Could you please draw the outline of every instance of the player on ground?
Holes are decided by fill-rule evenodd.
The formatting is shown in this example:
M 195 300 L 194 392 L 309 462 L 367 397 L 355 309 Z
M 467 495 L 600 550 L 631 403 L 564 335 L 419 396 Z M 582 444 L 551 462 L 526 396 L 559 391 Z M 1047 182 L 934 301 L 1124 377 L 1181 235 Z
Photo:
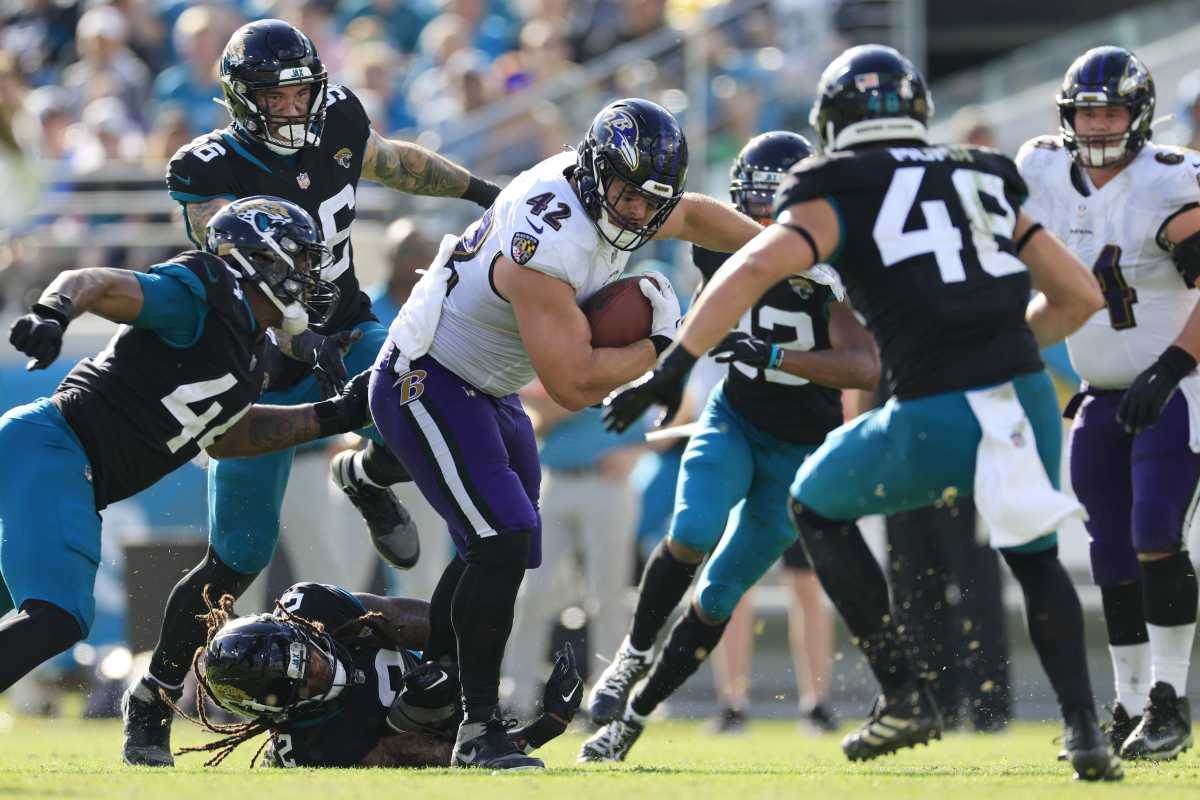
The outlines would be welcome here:
M 29 369 L 44 369 L 58 357 L 64 331 L 73 318 L 88 311 L 123 325 L 102 353 L 75 366 L 51 397 L 8 410 L 0 418 L 0 450 L 9 455 L 0 466 L 0 570 L 12 600 L 0 613 L 15 606 L 21 611 L 0 626 L 0 646 L 7 655 L 0 669 L 0 692 L 37 665 L 86 637 L 94 616 L 93 587 L 101 549 L 101 509 L 148 487 L 204 450 L 213 457 L 236 458 L 270 452 L 362 426 L 366 420 L 366 374 L 347 384 L 346 395 L 314 404 L 287 406 L 254 405 L 279 358 L 265 333 L 298 307 L 305 310 L 311 297 L 333 289 L 317 278 L 328 255 L 314 221 L 301 208 L 276 198 L 248 198 L 229 206 L 211 219 L 205 235 L 205 251 L 188 251 L 144 273 L 115 269 L 85 269 L 62 272 L 10 331 L 10 343 L 31 358 Z
M 274 614 L 235 618 L 232 596 L 227 595 L 207 614 L 208 643 L 194 658 L 200 724 L 227 737 L 181 751 L 216 751 L 207 765 L 217 765 L 241 743 L 269 731 L 265 763 L 281 767 L 401 767 L 448 766 L 455 735 L 462 718 L 459 684 L 453 666 L 419 660 L 429 635 L 429 606 L 423 601 L 347 592 L 339 587 L 302 582 L 288 589 L 277 601 Z M 545 687 L 540 718 L 507 734 L 516 748 L 528 753 L 561 734 L 573 718 L 584 693 L 569 644 L 558 655 Z M 237 725 L 215 725 L 203 713 L 203 692 L 225 708 L 252 721 Z
M 344 356 L 352 375 L 368 367 L 386 338 L 386 330 L 372 315 L 369 299 L 359 289 L 350 237 L 360 177 L 409 193 L 468 198 L 487 208 L 499 190 L 418 145 L 386 139 L 372 128 L 360 102 L 347 87 L 331 84 L 314 46 L 303 33 L 279 19 L 248 23 L 232 35 L 219 64 L 225 102 L 232 116 L 232 125 L 197 138 L 171 158 L 166 179 L 171 197 L 182 204 L 188 231 L 202 231 L 207 220 L 233 198 L 262 193 L 284 197 L 307 210 L 320 225 L 333 255 L 322 276 L 340 287 L 340 299 L 317 329 L 322 335 L 352 330 L 361 337 Z M 289 450 L 254 460 L 212 460 L 209 465 L 209 511 L 210 547 L 205 559 L 175 587 L 167 604 L 161 636 L 145 678 L 134 686 L 126 706 L 124 760 L 131 764 L 170 765 L 170 709 L 158 699 L 158 687 L 177 695 L 196 648 L 204 642 L 202 587 L 211 584 L 213 593 L 239 596 L 271 559 L 279 533 L 279 514 L 294 454 Z M 363 433 L 375 440 L 360 452 L 341 454 L 333 463 L 334 480 L 362 511 L 377 547 L 397 566 L 412 567 L 419 553 L 416 529 L 387 486 L 408 477 L 372 429 Z M 265 398 L 285 406 L 317 399 L 318 390 L 307 363 L 321 346 L 320 336 L 302 332 L 308 320 L 301 316 L 286 320 L 278 336 L 282 349 L 301 360 L 286 360 Z
M 684 454 L 669 534 L 652 554 L 645 569 L 629 634 L 591 691 L 591 721 L 605 725 L 580 750 L 579 761 L 623 760 L 643 729 L 648 715 L 693 673 L 717 645 L 739 600 L 798 538 L 787 512 L 787 486 L 803 461 L 843 419 L 838 387 L 873 389 L 879 377 L 879 363 L 872 338 L 830 288 L 795 275 L 773 285 L 740 320 L 739 327 L 713 351 L 730 364 L 728 375 L 715 389 Z M 739 211 L 769 224 L 775 193 L 789 167 L 814 153 L 809 141 L 791 132 L 769 132 L 749 141 L 734 163 L 732 194 Z M 656 660 L 653 652 L 658 633 L 687 591 L 701 563 L 711 552 L 687 611 L 671 631 Z M 708 281 L 728 256 L 695 249 L 695 260 Z M 650 670 L 650 678 L 627 706 L 630 690 Z M 723 537 L 731 510 L 737 516 L 735 526 Z
M 1101 591 L 1116 684 L 1111 741 L 1124 758 L 1170 759 L 1192 745 L 1190 710 L 1185 694 L 1197 613 L 1197 581 L 1185 540 L 1194 512 L 1200 473 L 1200 380 L 1194 372 L 1200 352 L 1200 319 L 1195 288 L 1200 277 L 1200 156 L 1149 142 L 1156 95 L 1149 71 L 1135 55 L 1118 47 L 1098 47 L 1083 54 L 1068 68 L 1059 97 L 1060 137 L 1037 137 L 1022 148 L 1016 161 L 1032 192 L 1027 210 L 1067 245 L 1098 277 L 1107 306 L 1067 339 L 1072 365 L 1085 382 L 1067 412 L 1074 417 L 1070 446 L 1071 480 L 1087 511 L 1093 576 Z
M 675 336 L 680 303 L 665 276 L 640 284 L 654 311 L 650 336 L 623 348 L 591 348 L 591 331 L 578 303 L 622 274 L 632 251 L 655 237 L 687 239 L 718 251 L 731 252 L 761 230 L 756 222 L 713 200 L 682 192 L 687 166 L 687 145 L 677 122 L 666 110 L 643 99 L 611 103 L 598 114 L 578 151 L 552 156 L 514 179 L 490 209 L 457 240 L 446 236 L 438 256 L 393 324 L 371 380 L 372 418 L 425 496 L 448 524 L 457 552 L 433 594 L 431 648 L 434 657 L 457 651 L 466 715 L 455 746 L 454 765 L 505 768 L 542 764 L 512 748 L 497 714 L 500 668 L 524 571 L 540 564 L 539 467 L 533 429 L 514 392 L 537 376 L 556 403 L 573 411 L 599 402 L 607 392 L 643 373 Z
M 1098 725 L 1085 657 L 1082 612 L 1077 595 L 1058 558 L 1054 527 L 1079 507 L 1056 489 L 1061 445 L 1056 397 L 1037 348 L 1064 338 L 1103 305 L 1095 280 L 1060 242 L 1019 210 L 1027 191 L 1012 161 L 991 150 L 927 145 L 928 95 L 924 79 L 908 60 L 890 48 L 870 44 L 843 52 L 823 73 L 811 119 L 829 153 L 794 167 L 779 194 L 777 221 L 722 267 L 686 322 L 679 340 L 648 380 L 611 398 L 607 414 L 613 428 L 623 429 L 655 402 L 676 408 L 684 380 L 697 356 L 715 345 L 768 287 L 823 260 L 839 269 L 853 303 L 878 341 L 892 396 L 886 405 L 838 429 L 803 464 L 791 488 L 791 510 L 822 585 L 858 642 L 883 690 L 867 723 L 842 743 L 850 760 L 873 758 L 941 735 L 940 714 L 895 635 L 885 579 L 854 522 L 859 516 L 918 508 L 960 494 L 972 494 L 1023 591 L 1031 636 L 1064 713 L 1064 749 L 1081 779 L 1120 778 L 1121 768 Z M 1031 284 L 1041 292 L 1030 301 Z

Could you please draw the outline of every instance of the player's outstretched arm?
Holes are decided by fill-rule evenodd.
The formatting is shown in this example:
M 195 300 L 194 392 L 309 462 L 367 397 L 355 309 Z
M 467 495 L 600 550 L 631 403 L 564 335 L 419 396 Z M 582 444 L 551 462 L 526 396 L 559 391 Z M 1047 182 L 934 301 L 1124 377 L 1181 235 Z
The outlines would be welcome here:
M 561 406 L 571 411 L 577 411 L 599 402 L 611 390 L 636 378 L 653 365 L 656 352 L 649 339 L 640 340 L 624 348 L 592 348 L 590 328 L 587 319 L 577 305 L 574 290 L 567 283 L 530 268 L 522 267 L 504 256 L 499 256 L 493 274 L 497 290 L 512 303 L 521 337 L 536 372 L 551 398 Z
M 382 596 L 365 593 L 354 593 L 355 597 L 370 611 L 380 613 L 386 621 L 392 644 L 398 647 L 422 650 L 427 646 L 429 635 L 429 602 L 407 598 Z
M 207 455 L 214 458 L 238 458 L 255 456 L 290 448 L 316 439 L 357 430 L 370 422 L 367 395 L 370 371 L 363 371 L 350 380 L 340 396 L 316 403 L 296 406 L 251 405 L 239 421 L 206 448 Z
M 31 357 L 26 369 L 44 369 L 56 359 L 61 349 L 62 337 L 71 320 L 88 311 L 115 322 L 127 323 L 135 320 L 142 311 L 144 298 L 141 285 L 132 271 L 106 268 L 89 268 L 64 271 L 57 276 L 32 306 L 29 313 L 16 320 L 10 328 L 10 342 L 19 351 Z
M 223 198 L 215 198 L 211 200 L 194 203 L 183 203 L 183 209 L 187 224 L 187 229 L 189 238 L 197 248 L 203 248 L 206 228 L 212 217 L 225 206 L 231 203 L 231 199 Z
M 1026 317 L 1040 348 L 1056 343 L 1077 330 L 1097 311 L 1104 307 L 1104 298 L 1095 277 L 1055 236 L 1020 212 L 1013 233 L 1018 246 L 1018 256 L 1029 269 L 1034 287 L 1038 292 L 1027 307 Z
M 716 252 L 732 253 L 754 238 L 763 228 L 757 222 L 728 205 L 703 195 L 687 192 L 683 196 L 655 237 L 659 239 L 679 239 L 689 241 Z
M 414 143 L 388 139 L 372 130 L 368 140 L 363 162 L 363 177 L 405 193 L 419 195 L 464 198 L 486 208 L 490 206 L 500 191 L 494 184 L 474 176 L 465 168 L 428 149 Z

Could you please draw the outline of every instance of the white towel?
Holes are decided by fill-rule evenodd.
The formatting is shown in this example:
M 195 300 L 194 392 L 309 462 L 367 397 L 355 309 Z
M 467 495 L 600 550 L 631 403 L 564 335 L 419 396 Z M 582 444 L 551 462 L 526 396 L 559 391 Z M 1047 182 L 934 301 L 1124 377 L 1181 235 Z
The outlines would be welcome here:
M 454 235 L 446 235 L 442 241 L 435 259 L 417 282 L 389 328 L 388 336 L 409 363 L 426 354 L 432 345 L 452 271 L 449 267 L 449 261 L 458 240 Z
M 966 398 L 982 429 L 982 434 L 977 453 L 974 489 L 976 508 L 989 529 L 992 547 L 999 548 L 1020 546 L 1056 529 L 1069 517 L 1087 518 L 1084 509 L 1073 497 L 1054 489 L 1039 458 L 1032 426 L 1019 401 L 1013 384 L 1009 382 L 989 389 L 966 392 Z
M 1200 372 L 1193 372 L 1180 381 L 1179 388 L 1187 403 L 1189 424 L 1189 448 L 1196 453 L 1200 453 Z

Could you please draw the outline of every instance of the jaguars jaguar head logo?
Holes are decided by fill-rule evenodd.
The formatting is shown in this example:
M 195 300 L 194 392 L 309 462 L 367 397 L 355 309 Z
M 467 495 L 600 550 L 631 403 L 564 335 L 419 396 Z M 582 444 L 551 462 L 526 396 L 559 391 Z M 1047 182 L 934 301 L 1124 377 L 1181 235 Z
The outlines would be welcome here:
M 333 157 L 336 163 L 343 168 L 349 168 L 353 156 L 352 152 L 349 148 L 343 147 L 336 152 Z

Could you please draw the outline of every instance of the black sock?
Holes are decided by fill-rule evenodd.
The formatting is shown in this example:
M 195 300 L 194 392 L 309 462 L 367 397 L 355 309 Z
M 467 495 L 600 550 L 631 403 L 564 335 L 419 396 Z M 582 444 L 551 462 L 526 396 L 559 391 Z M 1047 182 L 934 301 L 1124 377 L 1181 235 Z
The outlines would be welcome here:
M 1109 644 L 1115 646 L 1143 644 L 1149 641 L 1143 598 L 1142 581 L 1133 581 L 1114 586 L 1100 587 L 1103 608 Z
M 653 646 L 662 628 L 687 591 L 699 567 L 699 563 L 687 564 L 677 559 L 670 551 L 664 538 L 655 549 L 647 562 L 641 582 L 629 637 L 631 645 L 638 650 L 647 650 Z
M 673 627 L 660 653 L 646 682 L 637 693 L 630 704 L 634 712 L 643 716 L 649 714 L 687 680 L 699 667 L 719 642 L 729 620 L 725 620 L 715 625 L 708 625 L 701 620 L 690 604 L 687 612 Z
M 175 688 L 181 685 L 191 667 L 195 650 L 205 644 L 206 624 L 199 618 L 208 611 L 203 599 L 204 587 L 209 586 L 209 598 L 215 604 L 223 594 L 231 594 L 235 599 L 243 593 L 257 575 L 240 573 L 225 565 L 210 546 L 203 561 L 183 578 L 173 589 L 167 601 L 160 637 L 153 654 L 148 672 L 152 678 L 167 688 Z
M 409 482 L 413 479 L 397 457 L 384 446 L 370 439 L 360 457 L 360 462 L 368 480 L 379 486 L 387 487 L 397 483 Z
M 444 664 L 457 663 L 458 659 L 457 643 L 452 622 L 452 606 L 454 595 L 462 575 L 467 566 L 466 562 L 456 556 L 447 566 L 437 584 L 430 599 L 430 637 L 423 655 L 425 660 L 434 661 Z
M 1146 623 L 1166 627 L 1194 624 L 1197 620 L 1198 587 L 1196 572 L 1185 550 L 1160 560 L 1140 562 L 1143 575 L 1143 586 Z
M 843 619 L 886 695 L 890 698 L 907 689 L 917 680 L 916 670 L 900 643 L 891 614 L 886 580 L 880 567 L 864 541 L 856 523 L 828 520 L 792 501 L 792 515 L 813 567 L 825 592 Z
M 530 536 L 526 533 L 505 533 L 472 541 L 466 566 L 453 597 L 452 622 L 458 643 L 459 672 L 467 721 L 478 722 L 490 718 L 498 707 L 501 666 L 515 611 L 515 602 L 526 569 Z
M 0 692 L 6 691 L 14 683 L 40 664 L 66 650 L 84 637 L 74 616 L 56 605 L 38 600 L 26 600 L 22 604 L 19 612 L 0 625 L 0 651 L 6 655 L 0 661 Z
M 1057 547 L 1040 553 L 1001 552 L 1020 585 L 1025 598 L 1026 616 L 1030 637 L 1064 714 L 1070 711 L 1094 710 L 1095 705 L 1088 672 L 1082 610 L 1078 596 L 1057 555 Z

